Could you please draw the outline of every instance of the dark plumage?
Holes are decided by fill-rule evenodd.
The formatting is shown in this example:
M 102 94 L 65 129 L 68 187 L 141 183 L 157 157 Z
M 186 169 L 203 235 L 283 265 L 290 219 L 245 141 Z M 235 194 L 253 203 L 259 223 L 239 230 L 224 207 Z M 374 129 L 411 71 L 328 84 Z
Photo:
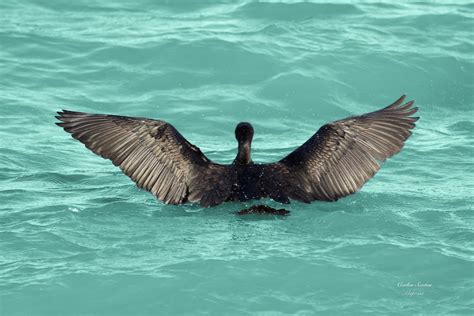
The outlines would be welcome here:
M 231 165 L 223 165 L 212 162 L 195 146 L 190 143 L 169 123 L 158 120 L 111 115 L 91 114 L 64 110 L 56 117 L 62 122 L 56 123 L 96 154 L 109 159 L 136 183 L 138 187 L 148 190 L 165 203 L 178 204 L 189 202 L 200 203 L 203 207 L 214 206 L 226 201 L 244 201 L 252 199 L 269 198 L 282 203 L 288 203 L 292 199 L 309 203 L 314 200 L 333 201 L 358 191 L 379 169 L 382 162 L 400 151 L 419 117 L 411 117 L 417 110 L 412 101 L 402 105 L 405 95 L 394 103 L 380 110 L 358 116 L 353 116 L 324 125 L 306 142 L 280 161 L 268 164 L 254 164 L 250 157 L 253 128 L 249 123 L 239 123 L 235 131 L 238 142 L 238 154 Z
M 251 208 L 241 210 L 236 213 L 239 215 L 244 215 L 259 214 L 280 215 L 286 216 L 289 215 L 290 211 L 283 209 L 275 209 L 269 206 L 265 205 L 254 205 L 250 207 Z

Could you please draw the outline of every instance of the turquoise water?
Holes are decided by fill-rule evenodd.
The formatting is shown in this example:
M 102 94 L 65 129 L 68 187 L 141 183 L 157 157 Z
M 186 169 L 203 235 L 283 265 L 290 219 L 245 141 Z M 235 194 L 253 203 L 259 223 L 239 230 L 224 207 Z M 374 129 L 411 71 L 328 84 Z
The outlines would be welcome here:
M 330 3 L 260 3 L 244 2 L 213 4 L 209 1 L 168 1 L 165 5 L 149 1 L 22 1 L 4 0 L 0 2 L 0 303 L 0 315 L 133 315 L 137 314 L 288 315 L 385 313 L 398 314 L 453 314 L 473 312 L 473 173 L 474 5 L 468 1 L 398 4 L 346 1 Z M 357 194 L 333 203 L 291 204 L 289 217 L 259 216 L 238 217 L 234 213 L 250 204 L 227 204 L 205 210 L 193 205 L 166 206 L 136 186 L 108 161 L 99 158 L 55 125 L 54 113 L 61 109 L 151 117 L 168 121 L 213 160 L 229 164 L 237 151 L 233 133 L 236 122 L 249 121 L 255 126 L 254 161 L 268 162 L 280 159 L 311 136 L 324 122 L 374 110 L 390 103 L 404 93 L 416 100 L 421 118 L 402 152 L 388 161 L 371 181 Z

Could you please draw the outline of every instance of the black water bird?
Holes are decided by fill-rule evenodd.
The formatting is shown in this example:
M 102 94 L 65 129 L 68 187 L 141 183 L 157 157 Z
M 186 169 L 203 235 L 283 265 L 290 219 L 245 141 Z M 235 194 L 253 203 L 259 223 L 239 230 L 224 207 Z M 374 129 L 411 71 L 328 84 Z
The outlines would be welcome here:
M 282 203 L 289 203 L 291 199 L 309 203 L 314 200 L 333 201 L 358 191 L 379 169 L 382 162 L 400 151 L 419 117 L 411 117 L 417 110 L 412 101 L 402 105 L 405 95 L 392 104 L 380 110 L 358 116 L 353 116 L 324 125 L 306 142 L 280 161 L 267 164 L 254 163 L 251 158 L 251 143 L 254 131 L 250 123 L 239 123 L 234 131 L 238 144 L 238 153 L 232 164 L 225 165 L 212 162 L 195 146 L 190 143 L 169 123 L 159 120 L 112 115 L 92 114 L 62 110 L 57 117 L 61 122 L 56 123 L 96 154 L 109 159 L 140 187 L 152 193 L 160 200 L 168 204 L 197 203 L 204 207 L 214 206 L 226 201 L 245 201 L 253 199 L 269 198 Z

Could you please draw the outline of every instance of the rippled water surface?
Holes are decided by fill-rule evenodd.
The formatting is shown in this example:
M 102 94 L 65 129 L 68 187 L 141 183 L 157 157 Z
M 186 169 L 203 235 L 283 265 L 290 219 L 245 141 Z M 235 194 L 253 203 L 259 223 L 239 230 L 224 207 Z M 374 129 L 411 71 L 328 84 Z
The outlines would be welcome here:
M 471 1 L 399 4 L 346 1 L 330 3 L 268 3 L 238 2 L 214 4 L 210 1 L 167 1 L 165 5 L 152 1 L 0 1 L 0 315 L 236 314 L 286 315 L 386 313 L 456 314 L 473 312 L 473 82 L 474 6 Z M 311 136 L 324 122 L 374 110 L 390 103 L 404 93 L 416 100 L 421 118 L 402 152 L 385 163 L 380 172 L 358 193 L 334 203 L 290 204 L 291 216 L 236 216 L 234 212 L 250 205 L 241 203 L 227 204 L 205 210 L 193 205 L 166 206 L 136 186 L 108 161 L 97 157 L 55 125 L 54 112 L 63 108 L 82 111 L 158 118 L 168 121 L 212 159 L 222 163 L 231 163 L 235 154 L 234 125 L 245 120 L 255 125 L 254 161 L 268 162 L 280 159 Z

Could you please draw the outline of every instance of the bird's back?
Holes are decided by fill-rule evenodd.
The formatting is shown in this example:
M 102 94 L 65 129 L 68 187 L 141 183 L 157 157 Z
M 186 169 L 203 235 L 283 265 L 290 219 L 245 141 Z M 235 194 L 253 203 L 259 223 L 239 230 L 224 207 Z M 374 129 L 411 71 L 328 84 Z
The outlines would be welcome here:
M 234 164 L 230 166 L 234 179 L 229 201 L 245 201 L 253 199 L 270 198 L 279 202 L 285 203 L 289 203 L 289 199 L 284 192 L 282 185 L 284 182 L 282 178 L 283 174 L 281 168 L 278 164 Z

